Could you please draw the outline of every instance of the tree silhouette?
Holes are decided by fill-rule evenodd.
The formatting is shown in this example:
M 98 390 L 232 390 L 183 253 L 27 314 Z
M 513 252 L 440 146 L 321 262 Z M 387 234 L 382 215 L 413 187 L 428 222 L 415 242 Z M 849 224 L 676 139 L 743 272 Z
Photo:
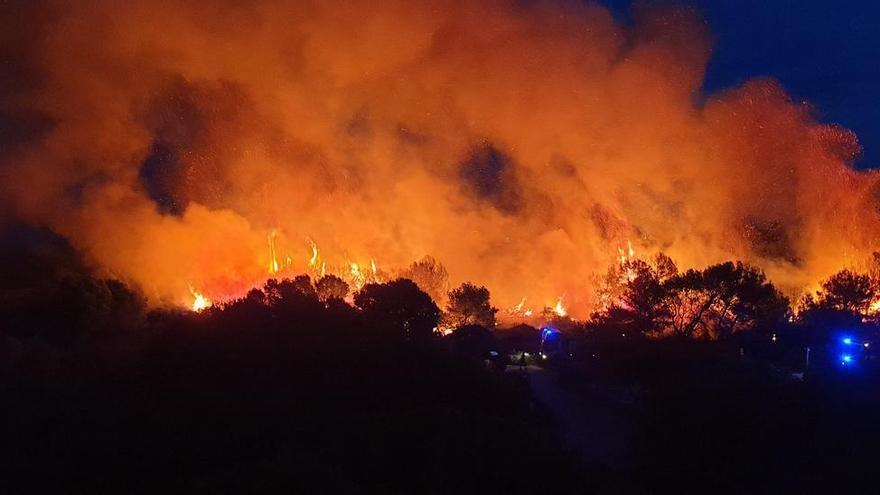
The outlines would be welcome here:
M 302 274 L 294 277 L 292 281 L 293 288 L 300 294 L 306 297 L 313 298 L 317 298 L 317 293 L 309 275 Z
M 322 302 L 326 302 L 332 299 L 337 299 L 342 300 L 348 295 L 349 289 L 349 285 L 341 278 L 335 275 L 327 274 L 316 281 L 315 287 L 318 297 Z
M 671 329 L 679 335 L 715 339 L 728 337 L 737 332 L 757 328 L 765 328 L 783 319 L 787 311 L 788 302 L 766 278 L 761 270 L 740 263 L 728 262 L 711 266 L 702 271 L 691 270 L 670 279 L 666 285 L 670 292 L 668 307 L 671 317 Z
M 666 300 L 668 296 L 668 289 L 661 281 L 658 271 L 642 260 L 629 260 L 623 266 L 627 275 L 627 281 L 617 301 L 613 302 L 601 319 L 606 323 L 613 323 L 631 332 L 654 332 L 662 330 L 669 322 L 670 312 Z M 664 269 L 664 274 L 673 273 L 667 265 Z
M 440 318 L 440 311 L 434 301 L 413 282 L 407 279 L 399 279 L 383 284 L 371 283 L 367 284 L 354 294 L 354 303 L 375 326 L 388 329 L 408 339 L 415 340 L 422 340 L 432 336 Z
M 641 332 L 713 339 L 727 338 L 743 330 L 768 329 L 783 319 L 788 310 L 788 300 L 779 293 L 760 270 L 740 263 L 729 262 L 711 266 L 703 270 L 690 270 L 680 274 L 671 259 L 663 255 L 658 255 L 653 266 L 642 260 L 629 260 L 616 266 L 615 271 L 624 281 L 616 297 L 605 310 L 593 315 L 593 322 L 597 327 L 620 332 Z
M 320 315 L 323 305 L 320 301 L 308 275 L 300 275 L 292 279 L 283 279 L 279 281 L 271 279 L 266 282 L 263 289 L 265 296 L 265 303 L 278 314 L 285 318 L 294 319 L 304 319 L 313 320 Z
M 877 284 L 869 275 L 857 273 L 844 269 L 822 283 L 821 290 L 817 292 L 815 299 L 805 301 L 808 310 L 812 307 L 825 310 L 832 310 L 863 314 L 867 313 L 871 304 L 878 296 Z
M 677 265 L 671 257 L 659 251 L 655 257 L 653 266 L 656 276 L 659 281 L 664 282 L 675 276 L 679 273 Z
M 472 284 L 468 282 L 449 292 L 449 300 L 447 308 L 447 314 L 450 324 L 456 327 L 462 327 L 468 325 L 478 325 L 487 328 L 494 328 L 496 321 L 495 316 L 498 310 L 490 305 L 490 291 L 485 287 Z

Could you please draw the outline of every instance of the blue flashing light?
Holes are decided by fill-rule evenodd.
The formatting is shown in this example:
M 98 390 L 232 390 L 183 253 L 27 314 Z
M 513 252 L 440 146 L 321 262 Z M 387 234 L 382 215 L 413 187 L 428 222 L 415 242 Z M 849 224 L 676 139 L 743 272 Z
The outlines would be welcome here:
M 842 342 L 846 345 L 852 345 L 853 341 L 854 340 L 850 337 L 844 337 L 842 340 Z
M 851 355 L 847 354 L 843 354 L 842 356 L 841 354 L 841 364 L 845 366 L 850 364 L 853 362 L 853 358 Z

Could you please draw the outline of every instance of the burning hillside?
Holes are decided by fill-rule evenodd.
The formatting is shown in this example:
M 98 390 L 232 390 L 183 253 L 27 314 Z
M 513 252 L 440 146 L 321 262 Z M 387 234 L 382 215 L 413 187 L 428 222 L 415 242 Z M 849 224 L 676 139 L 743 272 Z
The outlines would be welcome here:
M 101 272 L 141 286 L 152 304 L 200 308 L 242 294 L 271 276 L 338 274 L 354 287 L 391 278 L 428 254 L 443 263 L 453 284 L 470 279 L 488 285 L 499 307 L 582 315 L 599 302 L 595 281 L 621 258 L 665 252 L 685 268 L 736 258 L 759 266 L 786 292 L 796 294 L 844 266 L 859 265 L 878 247 L 878 175 L 851 168 L 861 148 L 851 131 L 819 122 L 808 104 L 793 101 L 773 80 L 754 80 L 716 95 L 700 93 L 711 44 L 704 21 L 687 9 L 638 10 L 633 25 L 621 25 L 599 4 L 500 1 L 478 2 L 425 0 L 376 3 L 287 1 L 217 2 L 99 1 L 76 7 L 50 0 L 12 5 L 3 15 L 3 58 L 13 65 L 1 82 L 0 111 L 22 132 L 0 152 L 4 220 L 47 226 L 70 240 Z

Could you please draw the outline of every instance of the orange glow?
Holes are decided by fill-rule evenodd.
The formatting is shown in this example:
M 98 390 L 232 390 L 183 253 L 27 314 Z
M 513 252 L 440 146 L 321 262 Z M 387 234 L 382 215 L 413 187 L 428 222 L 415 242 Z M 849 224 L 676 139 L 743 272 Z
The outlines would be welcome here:
M 40 75 L 40 83 L 5 103 L 17 113 L 40 116 L 52 123 L 38 139 L 18 144 L 5 161 L 0 200 L 9 219 L 48 227 L 65 237 L 100 272 L 139 286 L 152 307 L 191 302 L 185 281 L 194 281 L 218 303 L 242 296 L 271 277 L 336 274 L 358 289 L 368 282 L 392 279 L 427 255 L 443 264 L 449 288 L 469 280 L 486 286 L 503 314 L 530 315 L 555 298 L 554 312 L 583 319 L 605 303 L 597 282 L 612 267 L 665 252 L 684 270 L 734 259 L 758 266 L 792 300 L 842 267 L 856 265 L 880 247 L 880 172 L 852 167 L 861 150 L 856 136 L 846 129 L 819 121 L 810 106 L 790 97 L 777 81 L 761 78 L 706 95 L 703 88 L 714 37 L 694 9 L 640 9 L 639 18 L 622 24 L 599 2 L 388 2 L 344 1 L 248 0 L 236 22 L 206 1 L 133 0 L 124 2 L 89 2 L 89 8 L 71 10 L 51 1 L 34 30 L 28 72 Z M 83 191 L 73 203 L 69 191 Z

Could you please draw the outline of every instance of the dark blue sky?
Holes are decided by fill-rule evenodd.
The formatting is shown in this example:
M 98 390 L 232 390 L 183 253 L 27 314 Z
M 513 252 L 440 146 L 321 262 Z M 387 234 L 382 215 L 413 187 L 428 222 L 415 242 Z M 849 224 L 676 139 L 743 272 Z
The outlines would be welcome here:
M 820 120 L 834 122 L 856 131 L 865 149 L 864 156 L 856 166 L 880 168 L 880 0 L 682 0 L 677 3 L 697 6 L 706 18 L 716 39 L 715 50 L 708 70 L 706 87 L 709 91 L 737 84 L 753 76 L 772 76 L 780 80 L 794 98 L 808 100 L 816 106 Z M 633 0 L 600 0 L 625 17 Z

